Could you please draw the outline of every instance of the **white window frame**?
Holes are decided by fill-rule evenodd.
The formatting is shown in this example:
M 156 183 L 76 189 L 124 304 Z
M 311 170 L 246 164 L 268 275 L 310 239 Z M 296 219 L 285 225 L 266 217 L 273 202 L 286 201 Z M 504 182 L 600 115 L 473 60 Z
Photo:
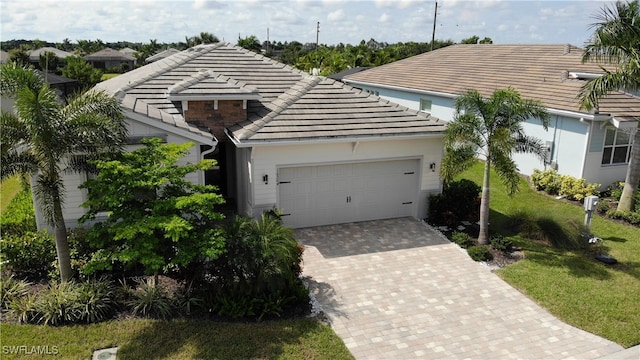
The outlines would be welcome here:
M 426 113 L 431 114 L 432 108 L 432 102 L 430 99 L 420 98 L 419 105 L 419 110 Z
M 624 132 L 627 137 L 627 143 L 617 143 L 621 141 L 619 136 L 623 131 L 620 129 L 612 127 L 606 127 L 605 130 L 603 145 L 601 165 L 603 166 L 616 165 L 621 165 L 628 164 L 631 154 L 631 150 L 633 143 L 633 136 L 628 132 Z M 623 148 L 626 149 L 625 162 L 614 162 L 614 155 L 616 154 L 616 150 L 621 151 Z M 607 135 L 612 131 L 614 132 L 612 140 L 610 144 L 607 144 Z M 604 158 L 608 157 L 608 159 Z

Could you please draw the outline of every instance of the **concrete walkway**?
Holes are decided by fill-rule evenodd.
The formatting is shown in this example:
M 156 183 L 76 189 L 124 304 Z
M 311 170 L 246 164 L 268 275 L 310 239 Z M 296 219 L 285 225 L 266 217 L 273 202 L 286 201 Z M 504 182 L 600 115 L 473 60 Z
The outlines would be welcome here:
M 390 220 L 301 229 L 296 230 L 296 238 L 305 245 L 304 262 L 304 275 L 311 277 L 311 288 L 336 332 L 343 340 L 356 359 L 459 359 L 463 358 L 484 359 L 594 359 L 613 354 L 624 349 L 617 344 L 563 323 L 480 264 L 471 260 L 467 254 L 416 219 L 403 218 Z

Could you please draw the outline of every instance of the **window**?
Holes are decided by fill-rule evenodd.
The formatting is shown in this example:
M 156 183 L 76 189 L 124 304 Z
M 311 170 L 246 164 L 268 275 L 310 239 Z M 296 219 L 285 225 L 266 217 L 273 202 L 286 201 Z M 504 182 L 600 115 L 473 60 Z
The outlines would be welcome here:
M 605 138 L 603 150 L 602 165 L 619 164 L 623 164 L 628 163 L 630 156 L 632 142 L 632 138 L 629 132 L 625 132 L 615 128 L 607 128 L 605 134 Z
M 420 111 L 422 111 L 430 114 L 431 112 L 431 108 L 432 104 L 431 100 L 425 99 L 420 99 Z

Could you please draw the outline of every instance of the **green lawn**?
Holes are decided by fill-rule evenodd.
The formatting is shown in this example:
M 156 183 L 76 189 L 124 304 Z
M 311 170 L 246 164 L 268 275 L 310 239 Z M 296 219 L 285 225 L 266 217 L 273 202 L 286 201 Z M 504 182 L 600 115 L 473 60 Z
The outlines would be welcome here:
M 15 196 L 21 189 L 20 179 L 16 176 L 14 176 L 3 180 L 0 184 L 0 214 L 2 214 L 11 201 Z
M 66 359 L 90 359 L 94 350 L 118 346 L 118 360 L 135 359 L 156 359 L 160 358 L 173 359 L 354 359 L 342 342 L 329 327 L 311 319 L 297 319 L 246 324 L 242 323 L 227 323 L 199 320 L 180 320 L 168 321 L 135 319 L 135 320 L 112 321 L 98 324 L 55 327 L 28 325 L 0 324 L 3 348 L 22 345 L 48 347 L 49 351 L 56 347 L 60 357 Z M 49 359 L 52 355 L 22 355 L 29 359 Z M 8 355 L 3 351 L 2 359 L 20 358 L 15 355 Z
M 118 76 L 122 74 L 119 73 L 106 73 L 102 75 L 101 80 L 102 81 L 108 80 L 110 79 Z
M 575 238 L 575 228 L 584 222 L 584 212 L 581 206 L 533 191 L 523 179 L 518 195 L 510 199 L 494 172 L 491 187 L 491 232 L 506 235 L 525 251 L 525 260 L 497 271 L 499 276 L 567 323 L 611 340 L 625 347 L 629 347 L 640 343 L 640 228 L 611 221 L 595 216 L 592 225 L 592 232 L 604 240 L 604 245 L 610 255 L 620 262 L 610 267 L 593 259 L 593 254 L 588 250 L 562 250 L 563 239 Z M 513 217 L 525 213 L 542 225 L 546 233 L 555 237 L 555 247 L 528 240 L 517 234 L 511 226 Z M 482 184 L 482 165 L 478 164 L 460 176 Z

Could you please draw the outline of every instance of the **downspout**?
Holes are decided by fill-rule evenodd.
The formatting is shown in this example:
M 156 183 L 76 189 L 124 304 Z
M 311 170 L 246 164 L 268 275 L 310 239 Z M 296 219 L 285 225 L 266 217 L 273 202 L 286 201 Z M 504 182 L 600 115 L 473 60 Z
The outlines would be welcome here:
M 551 150 L 551 156 L 549 160 L 549 165 L 553 170 L 553 168 L 552 164 L 555 159 L 556 161 L 556 167 L 555 165 L 556 169 L 558 165 L 557 163 L 556 152 L 556 145 L 557 131 L 558 127 L 559 115 L 556 114 L 556 116 L 553 135 L 552 139 Z
M 201 160 L 205 160 L 205 156 L 211 154 L 216 148 L 216 146 L 215 145 L 211 145 L 211 148 L 202 152 L 201 153 Z M 205 185 L 205 172 L 206 171 L 202 170 L 200 172 L 200 178 L 201 184 Z

